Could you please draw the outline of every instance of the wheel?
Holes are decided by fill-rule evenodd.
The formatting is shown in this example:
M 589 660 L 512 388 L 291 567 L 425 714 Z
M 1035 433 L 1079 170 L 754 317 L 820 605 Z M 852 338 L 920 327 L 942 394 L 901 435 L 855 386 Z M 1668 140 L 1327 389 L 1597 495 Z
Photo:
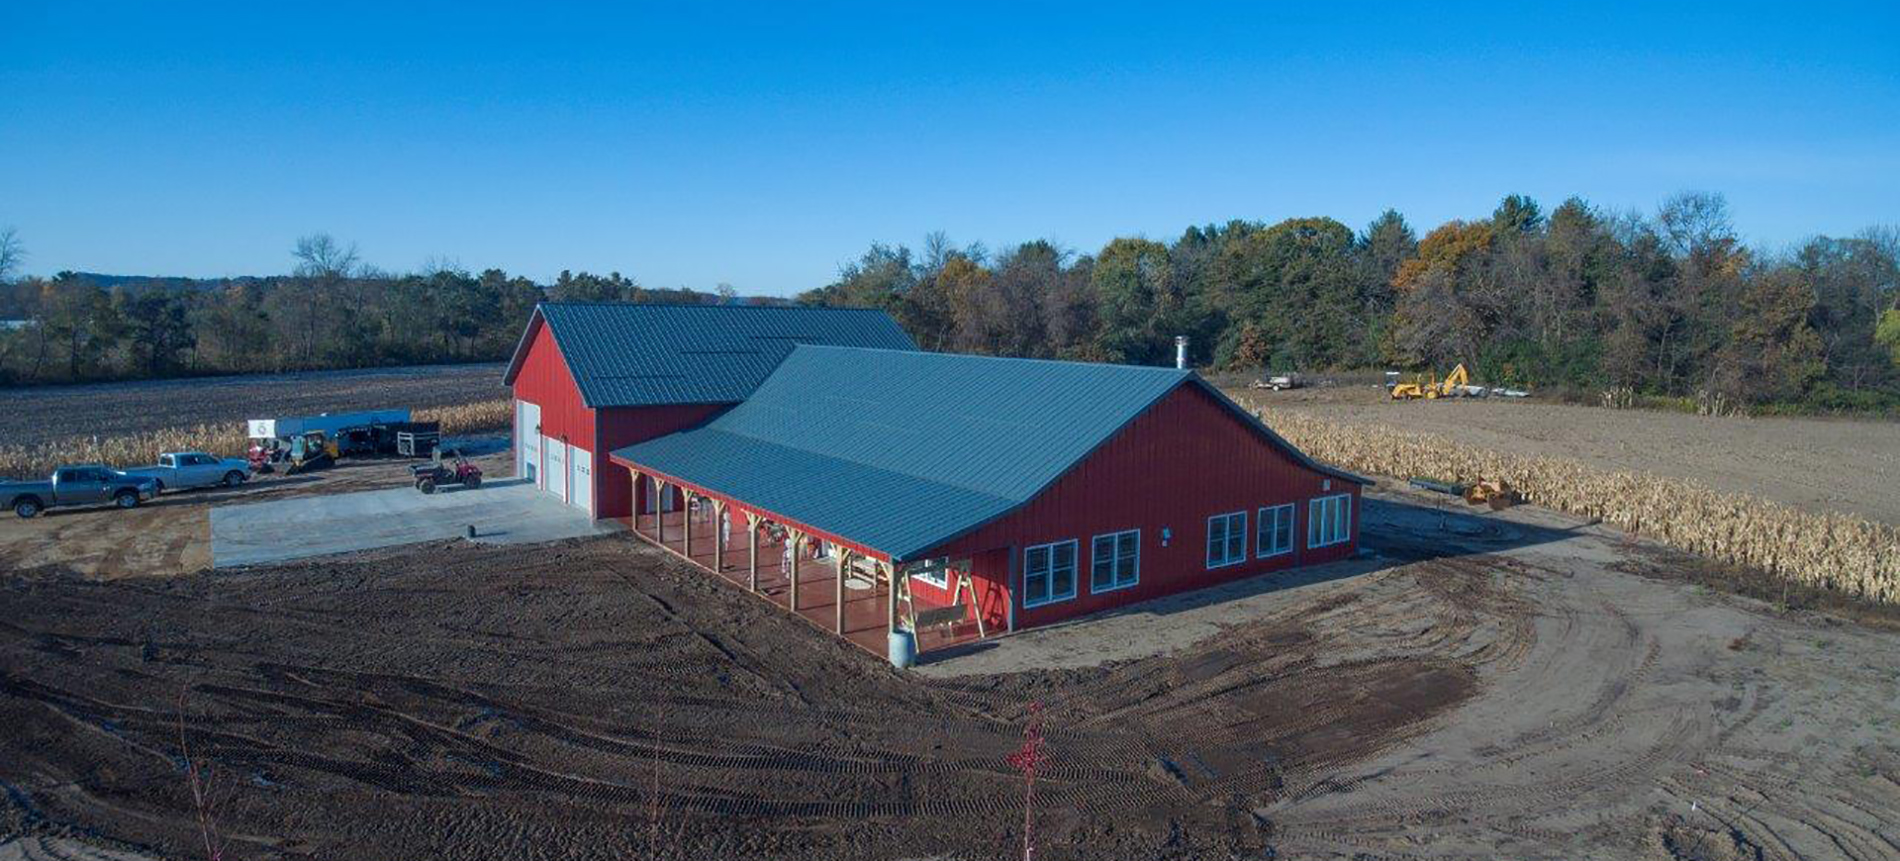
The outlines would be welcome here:
M 13 510 L 21 519 L 29 519 L 38 515 L 41 510 L 39 501 L 31 498 L 16 500 Z
M 417 489 L 426 495 L 435 493 L 436 483 L 433 478 L 425 477 L 417 481 Z
M 464 484 L 465 488 L 474 489 L 479 488 L 482 478 L 478 475 L 472 475 L 465 479 Z
M 227 473 L 223 479 L 223 485 L 228 488 L 234 488 L 242 484 L 246 478 L 245 474 L 239 471 L 234 470 Z
M 136 508 L 140 503 L 138 495 L 135 491 L 119 491 L 114 497 L 114 502 L 116 506 L 122 509 L 129 509 Z

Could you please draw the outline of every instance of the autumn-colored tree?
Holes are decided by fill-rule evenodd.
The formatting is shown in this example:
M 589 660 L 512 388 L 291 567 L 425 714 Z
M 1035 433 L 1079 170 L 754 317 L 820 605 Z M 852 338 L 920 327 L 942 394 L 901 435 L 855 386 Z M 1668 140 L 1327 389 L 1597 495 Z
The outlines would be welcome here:
M 1816 304 L 1814 290 L 1798 270 L 1782 267 L 1752 280 L 1741 301 L 1731 338 L 1722 350 L 1717 365 L 1716 384 L 1725 394 L 1755 403 L 1795 399 L 1825 372 L 1821 339 L 1808 322 Z

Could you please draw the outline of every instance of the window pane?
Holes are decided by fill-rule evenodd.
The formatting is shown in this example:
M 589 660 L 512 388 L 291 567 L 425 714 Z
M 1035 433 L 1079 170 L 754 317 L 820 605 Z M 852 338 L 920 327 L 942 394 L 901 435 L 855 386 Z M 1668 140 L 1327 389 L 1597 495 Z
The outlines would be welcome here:
M 1308 541 L 1309 547 L 1317 546 L 1320 542 L 1320 525 L 1323 521 L 1322 512 L 1323 507 L 1320 500 L 1312 500 L 1309 504 L 1309 518 Z
M 1334 541 L 1345 541 L 1350 533 L 1350 497 L 1343 496 L 1337 498 L 1337 514 Z
M 1122 534 L 1118 540 L 1117 567 L 1116 575 L 1117 585 L 1126 585 L 1136 582 L 1138 577 L 1139 533 L 1131 531 Z
M 1283 552 L 1289 550 L 1292 544 L 1294 507 L 1285 506 L 1277 509 L 1276 526 L 1276 550 Z
M 1028 550 L 1026 569 L 1032 573 L 1045 573 L 1049 566 L 1049 551 L 1047 547 L 1041 547 Z
M 1115 541 L 1112 536 L 1096 537 L 1092 542 L 1091 557 L 1091 590 L 1105 588 L 1113 585 L 1115 557 L 1113 552 Z
M 1054 547 L 1054 566 L 1059 568 L 1066 567 L 1073 569 L 1075 562 L 1076 545 L 1072 542 L 1065 542 Z
M 1074 570 L 1073 566 L 1055 568 L 1051 584 L 1051 597 L 1064 597 L 1074 594 Z
M 1046 573 L 1026 574 L 1025 581 L 1025 603 L 1031 603 L 1046 599 L 1048 595 L 1048 579 Z
M 1210 565 L 1218 564 L 1221 560 L 1225 544 L 1225 534 L 1226 522 L 1224 518 L 1217 517 L 1209 519 L 1208 526 L 1207 560 Z

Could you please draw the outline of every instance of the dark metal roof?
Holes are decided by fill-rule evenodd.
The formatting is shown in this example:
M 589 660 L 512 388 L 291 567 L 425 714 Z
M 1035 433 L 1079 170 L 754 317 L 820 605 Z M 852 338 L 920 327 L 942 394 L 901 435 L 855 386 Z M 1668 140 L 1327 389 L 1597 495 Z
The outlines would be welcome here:
M 928 550 L 1023 505 L 1179 384 L 1207 385 L 1191 372 L 1174 369 L 870 349 L 801 346 L 745 401 L 705 426 L 616 450 L 614 457 L 734 498 L 904 560 Z M 1218 399 L 1266 430 L 1209 386 Z
M 734 403 L 745 399 L 798 344 L 915 349 L 913 341 L 886 312 L 874 309 L 781 306 L 547 302 L 537 306 L 504 377 L 504 385 L 513 382 L 538 327 L 548 325 L 586 405 L 592 408 L 673 404 Z

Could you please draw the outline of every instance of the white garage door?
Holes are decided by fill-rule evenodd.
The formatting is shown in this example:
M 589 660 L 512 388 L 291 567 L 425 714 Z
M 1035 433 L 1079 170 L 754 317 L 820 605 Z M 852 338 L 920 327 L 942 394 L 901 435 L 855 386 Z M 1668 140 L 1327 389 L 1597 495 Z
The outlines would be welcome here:
M 593 497 L 592 452 L 577 447 L 570 449 L 570 470 L 571 504 L 588 512 L 593 513 Z
M 543 437 L 543 444 L 545 451 L 545 470 L 546 478 L 545 489 L 565 501 L 569 498 L 567 482 L 570 477 L 566 455 L 567 445 L 558 439 Z
M 541 443 L 543 439 L 539 433 L 540 419 L 540 407 L 535 404 L 516 400 L 516 420 L 514 438 L 516 452 L 515 476 L 529 479 L 538 486 L 543 486 Z

